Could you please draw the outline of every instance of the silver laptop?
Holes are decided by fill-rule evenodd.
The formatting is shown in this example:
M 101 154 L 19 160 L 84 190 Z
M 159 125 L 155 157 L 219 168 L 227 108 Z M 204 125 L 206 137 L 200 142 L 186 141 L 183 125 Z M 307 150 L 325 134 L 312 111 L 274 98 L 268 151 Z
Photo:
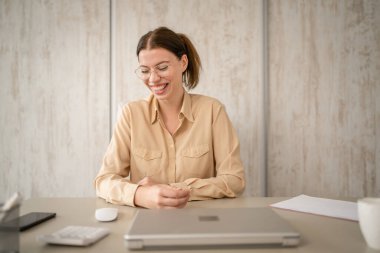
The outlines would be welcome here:
M 126 245 L 128 249 L 134 250 L 154 248 L 185 248 L 192 247 L 203 248 L 224 247 L 228 246 L 233 247 L 247 247 L 268 245 L 273 246 L 297 246 L 300 240 L 300 235 L 284 220 L 279 216 L 270 208 L 205 208 L 201 209 L 189 208 L 184 209 L 162 210 L 149 210 L 143 209 L 138 211 L 127 232 L 124 237 L 126 241 Z

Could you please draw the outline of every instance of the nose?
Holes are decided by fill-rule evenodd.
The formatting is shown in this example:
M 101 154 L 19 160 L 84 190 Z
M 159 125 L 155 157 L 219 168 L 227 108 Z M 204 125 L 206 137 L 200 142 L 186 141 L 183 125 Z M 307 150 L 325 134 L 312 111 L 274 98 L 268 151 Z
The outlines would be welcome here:
M 151 73 L 148 80 L 150 82 L 148 83 L 153 83 L 157 82 L 160 78 L 160 76 L 155 72 L 157 71 L 151 71 Z

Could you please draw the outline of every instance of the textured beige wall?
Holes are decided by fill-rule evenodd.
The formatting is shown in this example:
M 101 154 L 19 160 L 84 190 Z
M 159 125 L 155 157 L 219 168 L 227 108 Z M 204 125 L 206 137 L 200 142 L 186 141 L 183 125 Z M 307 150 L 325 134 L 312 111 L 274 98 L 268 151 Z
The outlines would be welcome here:
M 189 35 L 199 51 L 204 65 L 200 85 L 193 92 L 214 96 L 224 103 L 241 139 L 242 156 L 248 177 L 247 195 L 263 195 L 265 191 L 265 163 L 268 175 L 268 194 L 275 196 L 290 196 L 302 193 L 320 196 L 380 196 L 380 21 L 380 1 L 374 0 L 328 0 L 310 1 L 294 0 L 268 1 L 268 13 L 263 13 L 263 0 L 115 0 L 56 0 L 44 1 L 0 0 L 0 200 L 17 189 L 27 196 L 93 196 L 92 180 L 97 172 L 109 139 L 110 122 L 114 122 L 118 103 L 146 97 L 150 93 L 133 74 L 137 64 L 135 50 L 138 38 L 148 30 L 164 25 Z M 264 14 L 268 14 L 268 68 L 264 69 L 263 20 Z M 269 99 L 264 107 L 264 70 L 268 71 Z M 268 128 L 264 130 L 264 117 L 269 119 Z M 267 139 L 268 143 L 267 155 L 264 148 Z
M 187 34 L 195 45 L 203 63 L 203 70 L 198 87 L 190 92 L 204 94 L 219 99 L 225 106 L 240 138 L 242 159 L 245 166 L 248 179 L 246 194 L 263 195 L 263 187 L 261 177 L 263 162 L 262 107 L 262 1 L 240 0 L 197 0 L 189 1 L 167 0 L 149 0 L 133 1 L 116 0 L 113 7 L 115 24 L 114 29 L 114 64 L 115 70 L 114 74 L 115 108 L 122 101 L 130 101 L 147 97 L 150 92 L 135 75 L 133 71 L 137 68 L 138 63 L 135 51 L 139 38 L 147 32 L 160 26 L 167 26 L 175 31 Z
M 0 134 L 0 201 L 18 189 L 26 198 L 33 196 L 94 196 L 92 181 L 99 168 L 102 156 L 108 142 L 109 130 L 109 5 L 109 1 L 66 1 L 60 0 L 42 1 L 36 0 L 30 1 L 0 0 Z
M 302 193 L 320 196 L 380 196 L 380 112 L 379 108 L 380 88 L 380 1 L 375 0 L 355 1 L 269 1 L 269 48 L 270 112 L 268 162 L 268 195 L 279 196 L 290 196 Z

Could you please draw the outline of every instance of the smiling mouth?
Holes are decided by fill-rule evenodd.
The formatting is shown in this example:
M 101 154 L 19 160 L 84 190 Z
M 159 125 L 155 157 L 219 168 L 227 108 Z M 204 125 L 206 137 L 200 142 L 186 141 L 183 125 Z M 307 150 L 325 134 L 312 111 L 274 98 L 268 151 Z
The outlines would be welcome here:
M 169 84 L 170 83 L 166 83 L 164 84 L 157 85 L 151 86 L 150 87 L 150 88 L 155 94 L 160 95 L 164 93 L 166 88 Z

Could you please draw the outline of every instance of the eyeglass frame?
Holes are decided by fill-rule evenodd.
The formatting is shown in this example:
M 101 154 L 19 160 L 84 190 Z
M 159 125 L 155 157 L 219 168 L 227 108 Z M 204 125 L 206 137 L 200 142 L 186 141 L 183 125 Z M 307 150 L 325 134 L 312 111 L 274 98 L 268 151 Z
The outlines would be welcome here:
M 172 65 L 168 62 L 170 61 L 164 61 L 159 63 L 158 64 L 151 68 L 144 66 L 140 66 L 134 71 L 138 78 L 142 80 L 143 81 L 148 81 L 151 76 L 154 71 L 160 78 L 167 76 L 162 74 L 164 73 L 159 73 L 162 72 L 168 71 L 168 68 Z M 139 73 L 139 71 L 141 71 L 142 67 L 143 68 L 149 69 L 149 73 L 147 73 L 147 78 L 142 78 Z M 166 64 L 165 67 L 165 69 L 159 69 L 160 65 L 163 65 L 161 64 Z M 140 72 L 142 75 L 143 73 Z

